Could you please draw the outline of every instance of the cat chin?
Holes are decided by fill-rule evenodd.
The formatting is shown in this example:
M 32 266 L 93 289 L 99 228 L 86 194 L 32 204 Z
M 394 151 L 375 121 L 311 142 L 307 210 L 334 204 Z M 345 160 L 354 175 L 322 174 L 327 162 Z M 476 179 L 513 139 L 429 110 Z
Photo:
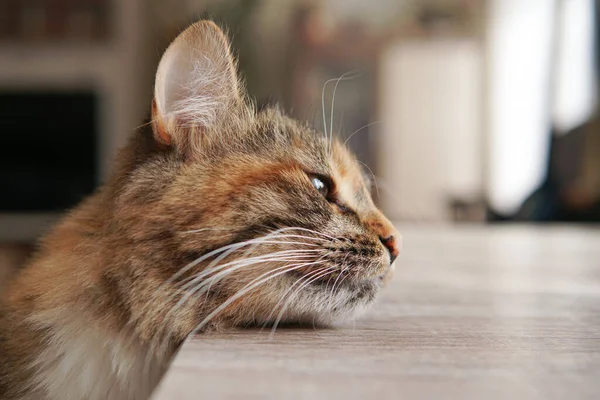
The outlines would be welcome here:
M 384 285 L 384 279 L 379 277 L 356 281 L 348 281 L 333 288 L 333 285 L 325 282 L 315 282 L 290 295 L 288 291 L 295 279 L 289 279 L 279 288 L 279 297 L 275 296 L 277 304 L 274 309 L 280 310 L 265 317 L 266 324 L 279 323 L 299 325 L 322 326 L 329 326 L 336 325 L 355 318 L 361 315 L 373 305 L 379 292 Z

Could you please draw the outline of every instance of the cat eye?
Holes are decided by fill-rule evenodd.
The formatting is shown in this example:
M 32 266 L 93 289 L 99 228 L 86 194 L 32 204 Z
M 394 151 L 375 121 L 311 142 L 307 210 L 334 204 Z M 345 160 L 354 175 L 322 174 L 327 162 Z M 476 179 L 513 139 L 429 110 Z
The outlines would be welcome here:
M 321 179 L 315 176 L 311 177 L 311 182 L 313 186 L 323 197 L 327 198 L 329 194 L 329 185 Z
M 333 189 L 334 185 L 331 179 L 323 175 L 319 175 L 307 174 L 314 188 L 329 202 L 333 205 L 337 207 L 340 212 L 344 214 L 356 214 L 353 210 L 348 207 L 341 202 L 336 197 Z

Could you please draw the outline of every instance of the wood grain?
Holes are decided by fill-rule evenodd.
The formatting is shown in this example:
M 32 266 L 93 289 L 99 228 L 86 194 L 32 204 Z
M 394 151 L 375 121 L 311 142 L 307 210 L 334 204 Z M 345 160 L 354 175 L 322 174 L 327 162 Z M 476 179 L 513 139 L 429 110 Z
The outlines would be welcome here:
M 372 311 L 353 324 L 332 329 L 280 329 L 271 341 L 268 331 L 242 330 L 196 337 L 186 342 L 156 392 L 153 399 L 324 399 L 382 399 L 600 399 L 600 228 L 506 226 L 478 227 L 400 226 L 404 239 L 404 249 L 397 263 L 397 275 Z

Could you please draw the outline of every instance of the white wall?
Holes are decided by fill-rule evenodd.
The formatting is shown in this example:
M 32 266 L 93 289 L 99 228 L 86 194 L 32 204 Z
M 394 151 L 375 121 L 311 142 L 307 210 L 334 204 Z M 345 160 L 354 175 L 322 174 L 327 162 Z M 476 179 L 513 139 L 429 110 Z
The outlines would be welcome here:
M 476 39 L 457 39 L 453 40 L 428 40 L 399 42 L 389 47 L 382 58 L 379 84 L 381 112 L 381 125 L 377 139 L 377 170 L 380 177 L 380 187 L 381 205 L 389 216 L 396 219 L 409 219 L 442 221 L 449 219 L 448 207 L 450 199 L 471 200 L 478 199 L 483 193 L 482 141 L 481 118 L 483 110 L 482 103 L 482 52 Z

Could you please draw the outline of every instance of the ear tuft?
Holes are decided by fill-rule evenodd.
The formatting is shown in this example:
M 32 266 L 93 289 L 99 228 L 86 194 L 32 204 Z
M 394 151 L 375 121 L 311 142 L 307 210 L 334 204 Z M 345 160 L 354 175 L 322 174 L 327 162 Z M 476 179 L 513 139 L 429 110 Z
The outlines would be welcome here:
M 228 115 L 230 110 L 238 106 L 242 101 L 234 60 L 231 54 L 229 42 L 223 32 L 212 21 L 200 21 L 190 26 L 175 39 L 165 52 L 159 64 L 156 76 L 154 99 L 152 106 L 152 114 L 156 139 L 165 144 L 173 144 L 183 149 L 194 145 L 194 142 L 203 140 L 202 135 L 219 125 Z

